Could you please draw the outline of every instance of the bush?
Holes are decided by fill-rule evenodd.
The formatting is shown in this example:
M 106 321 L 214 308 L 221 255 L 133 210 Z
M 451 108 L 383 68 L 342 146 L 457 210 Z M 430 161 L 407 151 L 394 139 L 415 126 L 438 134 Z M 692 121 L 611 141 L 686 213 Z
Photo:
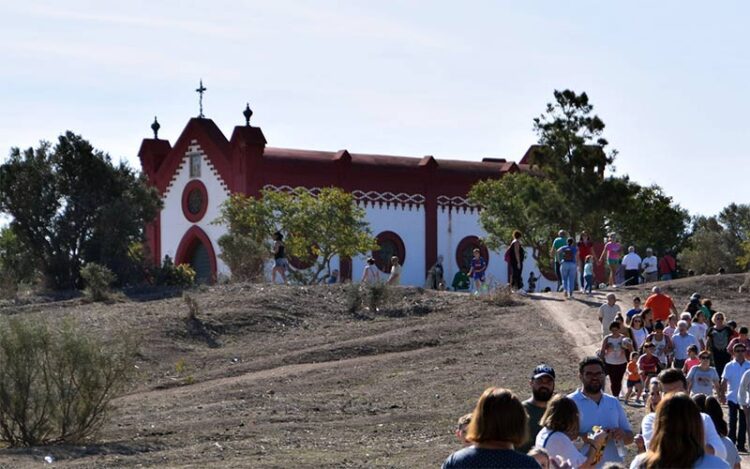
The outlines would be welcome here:
M 196 274 L 194 269 L 189 264 L 182 264 L 175 266 L 172 260 L 169 256 L 165 256 L 162 266 L 155 270 L 154 277 L 156 285 L 163 286 L 189 287 L 194 286 Z
M 12 318 L 0 322 L 0 438 L 12 446 L 32 446 L 54 441 L 79 442 L 93 435 L 105 420 L 112 400 L 125 384 L 133 368 L 134 346 L 126 338 L 107 346 L 73 322 L 66 322 L 59 328 L 53 328 L 44 321 Z
M 513 293 L 510 287 L 506 285 L 504 286 L 499 286 L 491 291 L 486 295 L 479 296 L 486 302 L 491 305 L 501 307 L 513 306 L 517 304 L 517 302 L 514 298 Z
M 224 261 L 231 271 L 232 281 L 242 282 L 247 281 L 257 281 L 263 278 L 265 265 L 266 260 L 269 258 L 270 248 L 266 243 L 256 241 L 251 237 L 235 233 L 223 235 L 219 238 L 218 243 L 222 251 L 219 257 Z
M 105 301 L 110 299 L 110 287 L 117 278 L 112 271 L 106 267 L 95 263 L 89 263 L 81 269 L 80 273 L 85 285 L 84 295 L 93 302 Z
M 389 295 L 389 286 L 383 283 L 377 283 L 372 285 L 358 284 L 351 284 L 346 287 L 346 303 L 347 311 L 353 314 L 357 312 L 363 305 L 373 313 L 378 312 L 384 304 L 388 301 Z

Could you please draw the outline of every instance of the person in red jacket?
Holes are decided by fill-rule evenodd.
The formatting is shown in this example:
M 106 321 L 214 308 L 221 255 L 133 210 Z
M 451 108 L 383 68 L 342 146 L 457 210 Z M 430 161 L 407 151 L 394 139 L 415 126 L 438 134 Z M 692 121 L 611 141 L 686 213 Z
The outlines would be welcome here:
M 673 279 L 676 271 L 676 261 L 673 255 L 671 250 L 667 250 L 664 255 L 658 262 L 658 268 L 660 276 L 660 280 L 664 281 Z

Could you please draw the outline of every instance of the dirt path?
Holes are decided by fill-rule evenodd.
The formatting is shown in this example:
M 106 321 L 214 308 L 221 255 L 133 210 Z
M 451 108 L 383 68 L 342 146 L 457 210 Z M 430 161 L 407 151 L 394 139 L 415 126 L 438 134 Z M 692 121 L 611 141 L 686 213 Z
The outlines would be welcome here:
M 541 293 L 529 295 L 542 306 L 545 314 L 553 321 L 559 324 L 572 339 L 575 346 L 573 350 L 578 357 L 594 354 L 601 343 L 601 331 L 596 310 L 591 308 L 598 307 L 604 300 L 604 295 L 599 294 L 589 297 L 584 297 L 566 301 L 560 293 Z

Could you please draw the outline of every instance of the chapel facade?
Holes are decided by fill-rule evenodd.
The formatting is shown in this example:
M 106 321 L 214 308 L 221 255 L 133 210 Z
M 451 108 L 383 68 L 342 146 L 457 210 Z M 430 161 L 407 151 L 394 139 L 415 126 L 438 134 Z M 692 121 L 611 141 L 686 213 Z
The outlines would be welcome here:
M 381 248 L 372 254 L 384 272 L 392 255 L 398 256 L 402 265 L 402 284 L 423 286 L 429 270 L 441 254 L 447 284 L 460 268 L 467 269 L 472 250 L 477 246 L 487 261 L 489 279 L 506 284 L 508 275 L 502 252 L 489 252 L 480 240 L 486 235 L 479 222 L 478 209 L 466 200 L 469 190 L 475 182 L 527 169 L 524 163 L 528 155 L 518 164 L 503 159 L 485 158 L 481 161 L 457 160 L 355 153 L 347 150 L 327 151 L 293 149 L 268 146 L 261 128 L 250 125 L 251 110 L 245 109 L 246 124 L 235 126 L 229 140 L 212 120 L 204 117 L 191 118 L 172 146 L 168 140 L 158 139 L 158 123 L 154 122 L 154 138 L 143 139 L 138 155 L 145 175 L 162 197 L 163 207 L 154 221 L 146 227 L 147 242 L 156 265 L 169 255 L 177 264 L 186 263 L 194 266 L 199 281 L 210 282 L 232 274 L 219 257 L 218 238 L 226 232 L 226 227 L 211 223 L 219 217 L 221 204 L 234 192 L 257 196 L 262 189 L 286 191 L 301 187 L 313 193 L 324 187 L 335 186 L 353 194 L 358 204 L 365 209 L 367 221 Z M 352 259 L 335 259 L 333 265 L 339 268 L 342 278 L 358 281 L 365 266 L 366 256 Z M 538 267 L 528 254 L 524 266 L 524 277 L 532 270 L 540 277 Z

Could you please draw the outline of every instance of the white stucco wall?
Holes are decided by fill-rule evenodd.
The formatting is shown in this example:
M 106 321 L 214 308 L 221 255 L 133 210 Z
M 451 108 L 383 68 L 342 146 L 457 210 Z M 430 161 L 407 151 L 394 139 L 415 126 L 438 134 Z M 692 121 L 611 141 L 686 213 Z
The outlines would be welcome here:
M 487 234 L 480 225 L 478 211 L 460 210 L 439 207 L 438 212 L 438 255 L 444 256 L 444 276 L 449 287 L 458 269 L 456 261 L 456 250 L 461 240 L 468 236 L 476 236 L 480 238 L 485 238 Z M 489 251 L 489 262 L 487 273 L 496 282 L 500 284 L 508 284 L 507 264 L 504 259 L 505 247 L 498 251 Z M 538 267 L 532 257 L 531 249 L 527 249 L 523 269 L 523 282 L 526 287 L 529 272 L 534 271 L 536 278 L 541 276 Z M 548 286 L 553 288 L 557 285 L 542 278 L 537 281 L 537 292 Z
M 207 235 L 217 256 L 217 275 L 229 275 L 229 269 L 219 257 L 220 249 L 217 241 L 226 230 L 224 226 L 211 224 L 219 215 L 221 205 L 229 196 L 228 190 L 196 141 L 192 141 L 173 179 L 163 197 L 164 208 L 161 213 L 161 251 L 162 259 L 166 254 L 174 259 L 181 240 L 186 232 L 194 225 L 199 226 Z M 208 196 L 208 206 L 204 217 L 196 223 L 192 223 L 185 218 L 182 208 L 182 201 L 183 189 L 190 180 L 190 155 L 196 153 L 201 154 L 201 170 L 199 180 L 205 185 Z
M 402 268 L 401 284 L 422 286 L 425 282 L 425 213 L 422 205 L 403 206 L 399 204 L 392 204 L 388 207 L 368 204 L 366 208 L 366 219 L 374 236 L 384 231 L 391 231 L 399 235 L 405 245 L 405 261 Z M 366 257 L 360 256 L 352 260 L 352 277 L 355 282 L 360 281 L 365 265 Z

